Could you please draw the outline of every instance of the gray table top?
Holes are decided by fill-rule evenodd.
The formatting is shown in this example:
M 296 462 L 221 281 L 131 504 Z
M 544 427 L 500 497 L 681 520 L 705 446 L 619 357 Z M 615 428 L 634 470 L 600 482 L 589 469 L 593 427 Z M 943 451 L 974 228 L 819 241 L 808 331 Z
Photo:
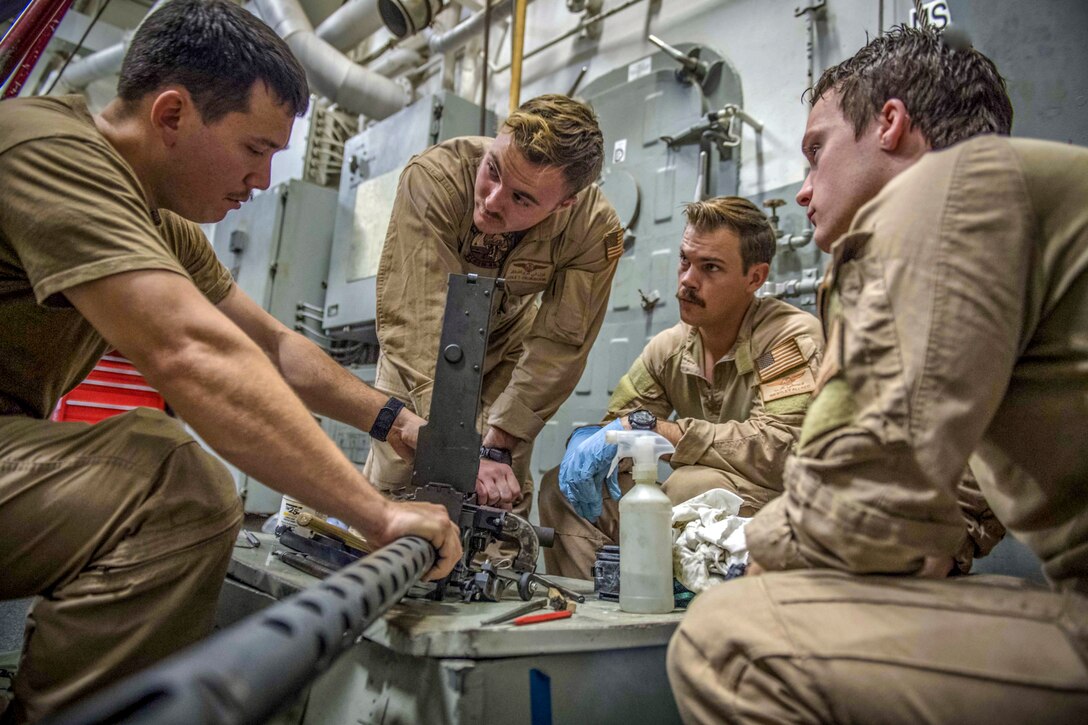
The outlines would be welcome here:
M 479 659 L 645 647 L 665 646 L 684 613 L 680 609 L 667 614 L 651 615 L 622 612 L 616 602 L 598 600 L 589 581 L 554 577 L 559 583 L 587 596 L 570 618 L 524 626 L 508 624 L 481 626 L 482 621 L 512 610 L 524 604 L 510 588 L 504 601 L 467 603 L 456 600 L 437 601 L 409 596 L 396 605 L 365 632 L 366 638 L 401 654 L 445 658 Z M 282 548 L 273 535 L 256 534 L 262 545 L 257 548 L 235 547 L 227 576 L 279 599 L 315 584 L 319 580 L 285 564 L 270 553 Z

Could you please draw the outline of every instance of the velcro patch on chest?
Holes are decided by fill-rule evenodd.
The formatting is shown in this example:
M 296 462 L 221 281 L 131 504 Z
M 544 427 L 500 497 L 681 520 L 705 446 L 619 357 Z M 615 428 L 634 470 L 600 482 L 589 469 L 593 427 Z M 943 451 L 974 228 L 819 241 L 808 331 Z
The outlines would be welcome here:
M 798 343 L 797 338 L 792 338 L 783 342 L 756 358 L 755 365 L 760 382 L 765 383 L 773 381 L 787 371 L 804 364 L 807 360 Z
M 509 263 L 504 273 L 506 280 L 510 282 L 538 283 L 542 284 L 548 281 L 552 268 L 551 263 L 531 260 L 514 260 Z
M 806 366 L 770 381 L 759 386 L 763 404 L 786 397 L 810 392 L 816 389 L 815 378 L 810 368 Z
M 618 227 L 605 235 L 606 256 L 609 261 L 613 261 L 622 255 L 624 247 L 624 230 Z

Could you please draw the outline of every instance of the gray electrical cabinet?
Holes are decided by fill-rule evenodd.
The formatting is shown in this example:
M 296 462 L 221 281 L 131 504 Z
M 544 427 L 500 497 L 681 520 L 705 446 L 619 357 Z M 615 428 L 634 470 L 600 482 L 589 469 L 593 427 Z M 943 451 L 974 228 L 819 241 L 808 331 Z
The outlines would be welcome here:
M 335 216 L 335 229 L 324 314 L 324 325 L 329 336 L 372 344 L 376 343 L 375 327 L 376 305 L 376 274 L 401 170 L 412 156 L 439 142 L 460 136 L 480 134 L 480 107 L 447 91 L 424 98 L 385 120 L 369 127 L 345 143 L 341 181 Z M 487 112 L 485 135 L 495 134 L 495 114 Z
M 292 180 L 260 194 L 237 210 L 230 212 L 215 228 L 213 246 L 217 256 L 231 272 L 238 286 L 260 306 L 289 328 L 309 327 L 313 331 L 319 331 L 332 238 L 336 191 L 304 181 Z M 248 513 L 273 513 L 279 509 L 280 495 L 229 465 Z

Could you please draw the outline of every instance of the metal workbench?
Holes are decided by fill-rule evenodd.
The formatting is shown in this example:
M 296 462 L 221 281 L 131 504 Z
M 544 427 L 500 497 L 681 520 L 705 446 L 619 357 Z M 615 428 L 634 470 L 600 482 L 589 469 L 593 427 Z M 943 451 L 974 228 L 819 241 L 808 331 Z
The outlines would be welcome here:
M 523 604 L 511 591 L 509 600 L 487 603 L 437 602 L 420 598 L 407 597 L 367 631 L 365 637 L 312 684 L 276 722 L 304 725 L 431 723 L 668 723 L 680 721 L 664 670 L 667 642 L 683 614 L 678 610 L 666 615 L 638 615 L 621 612 L 616 603 L 596 600 L 591 582 L 560 578 L 561 583 L 587 596 L 570 619 L 518 627 L 509 624 L 481 627 L 480 622 Z M 223 627 L 317 581 L 313 577 L 291 568 L 270 554 L 280 546 L 270 535 L 259 534 L 260 548 L 235 548 L 220 602 L 218 624 Z

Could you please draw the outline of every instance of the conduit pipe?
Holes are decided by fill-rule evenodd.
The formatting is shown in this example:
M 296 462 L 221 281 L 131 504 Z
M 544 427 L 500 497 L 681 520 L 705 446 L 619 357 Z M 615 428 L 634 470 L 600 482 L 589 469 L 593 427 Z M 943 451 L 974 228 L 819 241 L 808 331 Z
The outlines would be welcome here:
M 510 101 L 510 113 L 514 112 L 520 106 L 520 97 L 524 48 L 527 0 L 516 0 L 516 7 L 512 45 Z
M 419 52 L 410 48 L 394 48 L 385 53 L 369 67 L 371 71 L 387 78 L 393 77 L 405 69 L 416 67 L 423 63 L 423 57 Z
M 61 79 L 61 83 L 68 88 L 73 90 L 83 88 L 95 80 L 119 73 L 127 48 L 127 38 L 126 40 L 98 51 L 70 64 Z
M 428 29 L 424 31 L 430 50 L 435 53 L 443 53 L 459 48 L 482 31 L 487 21 L 487 10 L 482 10 L 447 31 L 438 33 Z M 512 13 L 514 4 L 513 0 L 500 0 L 500 2 L 494 3 L 490 10 L 490 22 L 498 22 L 506 19 Z
M 383 27 L 383 22 L 378 6 L 378 0 L 349 0 L 321 23 L 316 29 L 316 35 L 340 51 L 352 50 L 368 37 Z
M 296 0 L 254 0 L 259 14 L 272 29 L 285 40 L 305 70 L 314 90 L 335 103 L 342 109 L 350 113 L 363 115 L 380 121 L 403 108 L 410 102 L 410 91 L 398 83 L 354 63 L 326 41 L 317 36 L 311 23 Z
M 86 56 L 70 64 L 61 77 L 64 87 L 70 90 L 77 90 L 85 87 L 95 80 L 119 73 L 132 36 L 152 14 L 170 0 L 157 0 L 147 13 L 140 21 L 136 28 L 126 34 L 121 42 Z

